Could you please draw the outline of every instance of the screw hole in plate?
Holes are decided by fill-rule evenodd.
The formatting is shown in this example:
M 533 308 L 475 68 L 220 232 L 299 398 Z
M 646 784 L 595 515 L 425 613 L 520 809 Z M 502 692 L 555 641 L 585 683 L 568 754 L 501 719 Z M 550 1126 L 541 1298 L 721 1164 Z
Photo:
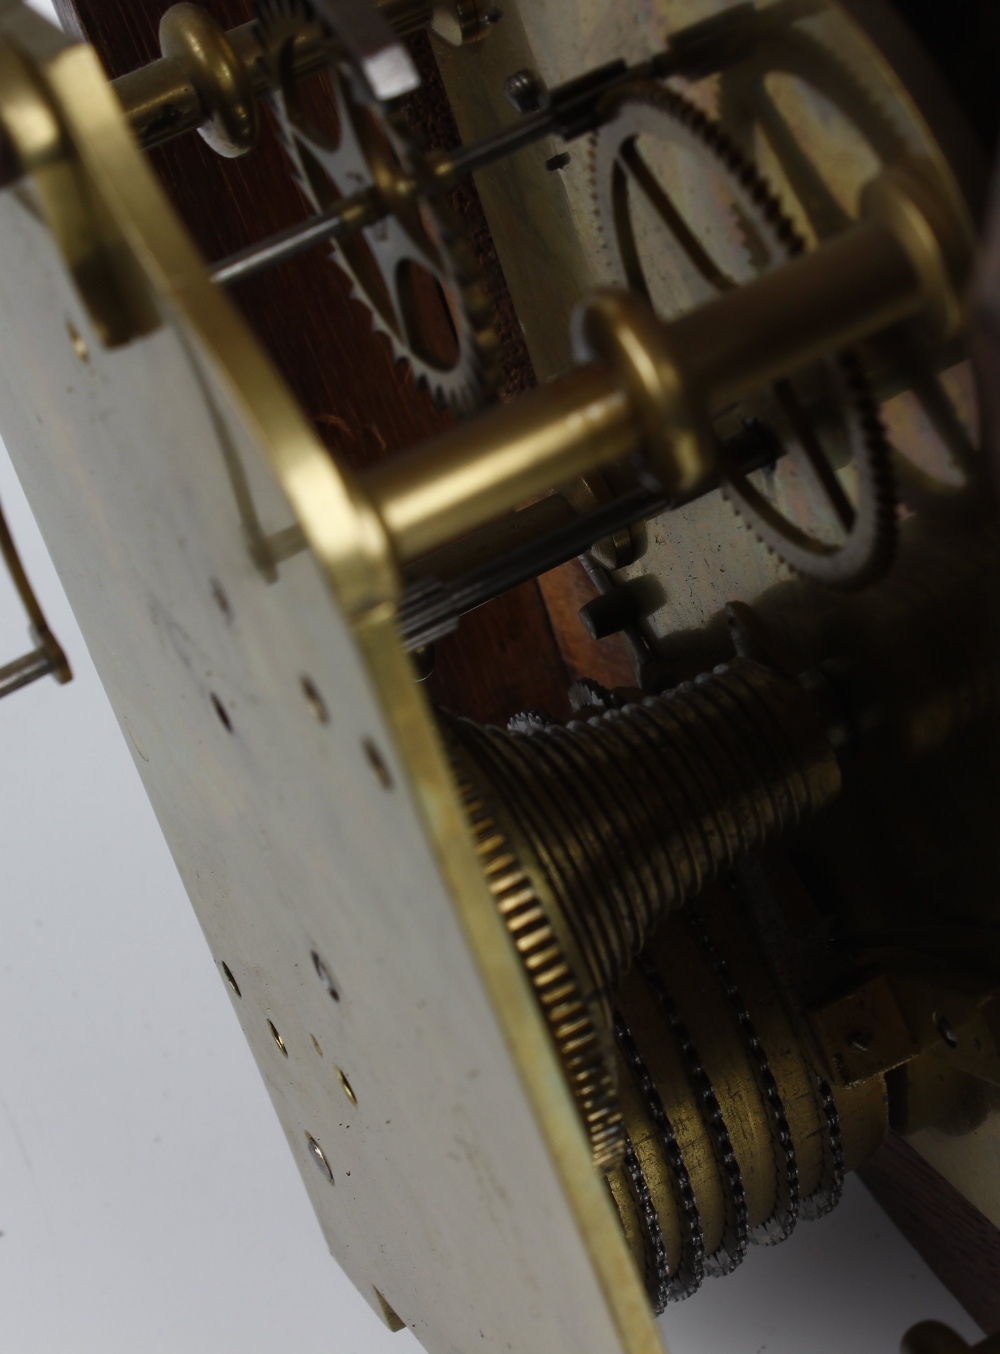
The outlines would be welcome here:
M 319 1143 L 311 1134 L 306 1133 L 307 1147 L 313 1162 L 331 1185 L 335 1183 L 332 1171 Z
M 227 710 L 218 696 L 213 691 L 210 696 L 213 707 L 220 721 L 229 734 L 233 732 L 233 725 Z
M 67 320 L 66 325 L 66 329 L 72 346 L 77 357 L 84 363 L 88 363 L 90 359 L 89 349 L 87 343 L 71 321 Z
M 322 724 L 329 724 L 329 713 L 326 704 L 312 679 L 306 675 L 302 675 L 300 679 L 301 688 L 309 709 L 318 722 Z
M 345 1094 L 352 1104 L 356 1106 L 358 1104 L 356 1095 L 345 1073 L 338 1067 L 336 1069 L 338 1079 Z
M 313 950 L 311 956 L 314 968 L 320 980 L 326 988 L 331 998 L 337 1002 L 341 1001 L 338 987 L 330 971 L 317 951 Z
M 222 960 L 221 968 L 228 984 L 237 997 L 241 998 L 242 994 L 239 986 L 229 966 Z
M 227 621 L 232 621 L 233 617 L 232 609 L 227 594 L 222 586 L 217 580 L 213 579 L 211 583 L 211 590 L 213 599 L 218 607 L 220 611 Z
M 392 788 L 393 782 L 391 774 L 375 743 L 371 739 L 365 738 L 362 745 L 367 759 L 379 783 L 387 790 Z
M 285 1057 L 288 1057 L 288 1051 L 283 1039 L 279 1032 L 272 1021 L 269 1018 L 267 1022 L 270 1032 L 275 1043 Z

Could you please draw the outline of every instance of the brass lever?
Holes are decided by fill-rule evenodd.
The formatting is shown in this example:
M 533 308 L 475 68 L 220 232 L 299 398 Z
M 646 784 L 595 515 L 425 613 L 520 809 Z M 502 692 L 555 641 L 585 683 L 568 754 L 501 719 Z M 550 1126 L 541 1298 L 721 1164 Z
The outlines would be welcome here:
M 53 674 L 61 685 L 72 680 L 72 671 L 61 646 L 50 629 L 25 571 L 1 508 L 0 510 L 0 549 L 12 580 L 29 619 L 31 633 L 36 642 L 36 648 L 0 668 L 0 697 L 6 696 L 48 674 Z

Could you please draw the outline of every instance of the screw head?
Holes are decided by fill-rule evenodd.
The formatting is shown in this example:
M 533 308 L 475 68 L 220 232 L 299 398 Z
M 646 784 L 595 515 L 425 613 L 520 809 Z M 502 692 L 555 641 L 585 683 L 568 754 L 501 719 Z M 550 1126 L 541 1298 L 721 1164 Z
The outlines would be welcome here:
M 953 1049 L 957 1047 L 958 1043 L 958 1038 L 954 1031 L 953 1027 L 944 1014 L 935 1013 L 934 1018 L 935 1026 L 940 1037 L 947 1047 Z
M 504 94 L 511 106 L 521 114 L 537 111 L 541 105 L 541 86 L 535 74 L 527 69 L 521 69 L 508 76 L 504 82 Z

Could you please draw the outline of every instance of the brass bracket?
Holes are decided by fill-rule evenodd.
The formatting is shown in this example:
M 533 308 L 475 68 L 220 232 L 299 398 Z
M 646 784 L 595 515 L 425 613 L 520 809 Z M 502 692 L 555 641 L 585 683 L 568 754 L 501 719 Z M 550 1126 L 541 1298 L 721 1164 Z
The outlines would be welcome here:
M 63 650 L 49 627 L 22 563 L 6 521 L 0 508 L 0 550 L 30 622 L 30 631 L 36 643 L 36 647 L 20 657 L 0 667 L 0 699 L 46 675 L 53 674 L 61 685 L 72 680 L 72 672 Z
M 86 142 L 81 147 L 79 121 L 66 114 L 66 93 L 87 88 L 100 68 L 92 51 L 61 33 L 24 5 L 16 5 L 0 14 L 0 136 L 11 153 L 21 175 L 29 176 L 37 208 L 49 227 L 102 342 L 112 348 L 155 330 L 162 321 L 127 243 L 107 207 L 93 190 L 91 167 L 86 162 Z M 103 110 L 93 109 L 93 118 L 98 122 Z
M 837 1085 L 851 1086 L 879 1073 L 899 1067 L 926 1053 L 932 1053 L 974 1076 L 1000 1085 L 1000 1004 L 986 983 L 954 971 L 923 972 L 922 966 L 904 962 L 898 968 L 890 961 L 887 971 L 870 971 L 853 988 L 810 1012 L 809 1023 L 831 1077 Z

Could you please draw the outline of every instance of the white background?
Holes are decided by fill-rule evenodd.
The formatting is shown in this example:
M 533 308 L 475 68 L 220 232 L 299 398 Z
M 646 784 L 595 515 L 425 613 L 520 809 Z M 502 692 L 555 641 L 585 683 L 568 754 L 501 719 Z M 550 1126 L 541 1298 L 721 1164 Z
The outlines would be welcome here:
M 0 1352 L 14 1354 L 402 1354 L 419 1349 L 409 1332 L 390 1334 L 329 1257 L 273 1112 L 120 734 L 9 464 L 0 447 L 0 497 L 51 622 L 71 658 L 76 680 L 64 689 L 45 679 L 0 704 Z M 835 1217 L 801 1229 L 781 1249 L 753 1251 L 741 1271 L 670 1311 L 662 1324 L 674 1354 L 894 1354 L 905 1327 L 923 1317 L 947 1320 L 972 1339 L 978 1331 L 855 1181 Z M 0 578 L 0 664 L 27 647 L 25 627 L 13 590 Z

